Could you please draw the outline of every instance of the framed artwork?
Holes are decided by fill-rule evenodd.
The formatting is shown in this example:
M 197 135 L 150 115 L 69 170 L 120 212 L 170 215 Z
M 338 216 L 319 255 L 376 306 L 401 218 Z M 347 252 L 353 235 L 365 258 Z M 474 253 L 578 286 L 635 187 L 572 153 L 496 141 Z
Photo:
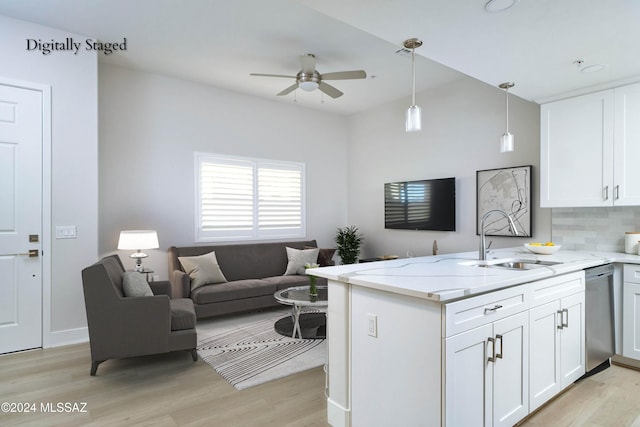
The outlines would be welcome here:
M 532 215 L 531 182 L 532 165 L 524 166 L 476 171 L 476 178 L 477 198 L 476 209 L 477 215 L 476 232 L 479 236 L 481 220 L 486 213 L 492 210 L 500 210 L 510 215 L 514 222 L 518 232 L 518 236 L 513 236 L 510 231 L 508 219 L 498 213 L 491 214 L 485 220 L 485 236 L 532 237 Z

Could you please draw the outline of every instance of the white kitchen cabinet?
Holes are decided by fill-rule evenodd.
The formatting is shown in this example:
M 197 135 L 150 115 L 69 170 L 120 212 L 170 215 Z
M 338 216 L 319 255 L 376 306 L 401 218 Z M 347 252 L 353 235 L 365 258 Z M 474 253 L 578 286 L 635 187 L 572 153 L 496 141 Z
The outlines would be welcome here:
M 443 303 L 329 280 L 328 338 L 330 350 L 327 410 L 329 424 L 336 427 L 383 426 L 395 425 L 427 427 L 460 426 L 512 426 L 532 412 L 532 404 L 540 405 L 529 397 L 546 385 L 538 376 L 550 383 L 547 369 L 558 376 L 551 379 L 560 385 L 547 395 L 551 397 L 584 373 L 584 272 L 580 271 Z M 531 312 L 545 310 L 549 311 L 550 328 L 541 323 L 532 325 L 539 318 Z M 559 338 L 557 330 L 562 321 L 566 324 Z
M 531 355 L 529 364 L 530 386 L 530 411 L 535 410 L 563 389 L 574 382 L 585 373 L 585 293 L 584 274 L 578 273 L 533 283 L 532 307 L 529 312 L 530 338 Z
M 520 313 L 451 337 L 446 339 L 446 398 L 446 425 L 459 426 L 469 426 L 478 425 L 480 420 L 484 420 L 483 426 L 511 426 L 528 414 L 528 377 L 527 373 L 529 353 L 528 342 L 528 312 Z
M 444 362 L 445 382 L 445 415 L 444 424 L 454 426 L 462 425 L 511 426 L 528 414 L 528 369 L 529 351 L 528 286 L 520 286 L 448 304 L 444 306 L 445 324 L 445 358 Z
M 614 204 L 618 206 L 625 206 L 640 205 L 640 168 L 636 162 L 640 157 L 640 84 L 635 84 L 614 89 L 615 110 L 614 145 Z
M 640 109 L 640 83 L 541 105 L 541 152 L 540 175 L 540 207 L 583 207 L 640 205 L 640 173 L 635 166 L 635 161 L 640 153 L 640 125 L 637 119 Z
M 623 356 L 633 359 L 640 360 L 640 265 L 625 264 L 623 272 L 623 352 Z

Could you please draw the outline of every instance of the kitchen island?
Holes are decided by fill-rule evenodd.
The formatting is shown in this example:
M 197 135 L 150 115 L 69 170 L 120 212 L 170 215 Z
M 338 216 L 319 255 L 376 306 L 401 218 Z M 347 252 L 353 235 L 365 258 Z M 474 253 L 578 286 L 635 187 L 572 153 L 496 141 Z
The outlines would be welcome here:
M 640 264 L 640 257 L 626 254 L 560 251 L 553 255 L 536 255 L 523 248 L 494 250 L 488 258 L 554 261 L 558 263 L 524 270 L 479 267 L 468 264 L 478 259 L 476 252 L 414 258 L 315 269 L 309 273 L 329 279 L 328 336 L 328 421 L 333 426 L 372 426 L 401 425 L 405 426 L 512 425 L 584 374 L 584 268 L 613 263 Z

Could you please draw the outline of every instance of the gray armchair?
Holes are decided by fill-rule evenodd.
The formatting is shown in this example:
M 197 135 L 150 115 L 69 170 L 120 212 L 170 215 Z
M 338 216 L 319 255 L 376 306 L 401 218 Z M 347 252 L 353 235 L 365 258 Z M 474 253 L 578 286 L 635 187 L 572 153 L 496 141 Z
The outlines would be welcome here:
M 82 278 L 90 342 L 92 364 L 90 374 L 95 375 L 99 364 L 108 359 L 121 358 L 170 352 L 180 350 L 187 350 L 191 352 L 193 360 L 197 362 L 196 341 L 196 320 L 193 302 L 189 299 L 170 299 L 171 288 L 168 282 L 150 282 L 154 296 L 126 297 L 123 292 L 123 265 L 118 255 L 111 255 L 82 270 Z

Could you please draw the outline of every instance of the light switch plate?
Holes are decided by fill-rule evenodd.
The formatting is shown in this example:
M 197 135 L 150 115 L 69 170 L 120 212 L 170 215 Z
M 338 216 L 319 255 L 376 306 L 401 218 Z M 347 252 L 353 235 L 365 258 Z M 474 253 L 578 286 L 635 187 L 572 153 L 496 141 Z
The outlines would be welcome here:
M 56 226 L 55 231 L 56 239 L 75 239 L 77 234 L 76 229 L 77 231 L 76 226 Z
M 377 337 L 377 316 L 372 314 L 367 314 L 368 320 L 368 335 L 373 337 Z

